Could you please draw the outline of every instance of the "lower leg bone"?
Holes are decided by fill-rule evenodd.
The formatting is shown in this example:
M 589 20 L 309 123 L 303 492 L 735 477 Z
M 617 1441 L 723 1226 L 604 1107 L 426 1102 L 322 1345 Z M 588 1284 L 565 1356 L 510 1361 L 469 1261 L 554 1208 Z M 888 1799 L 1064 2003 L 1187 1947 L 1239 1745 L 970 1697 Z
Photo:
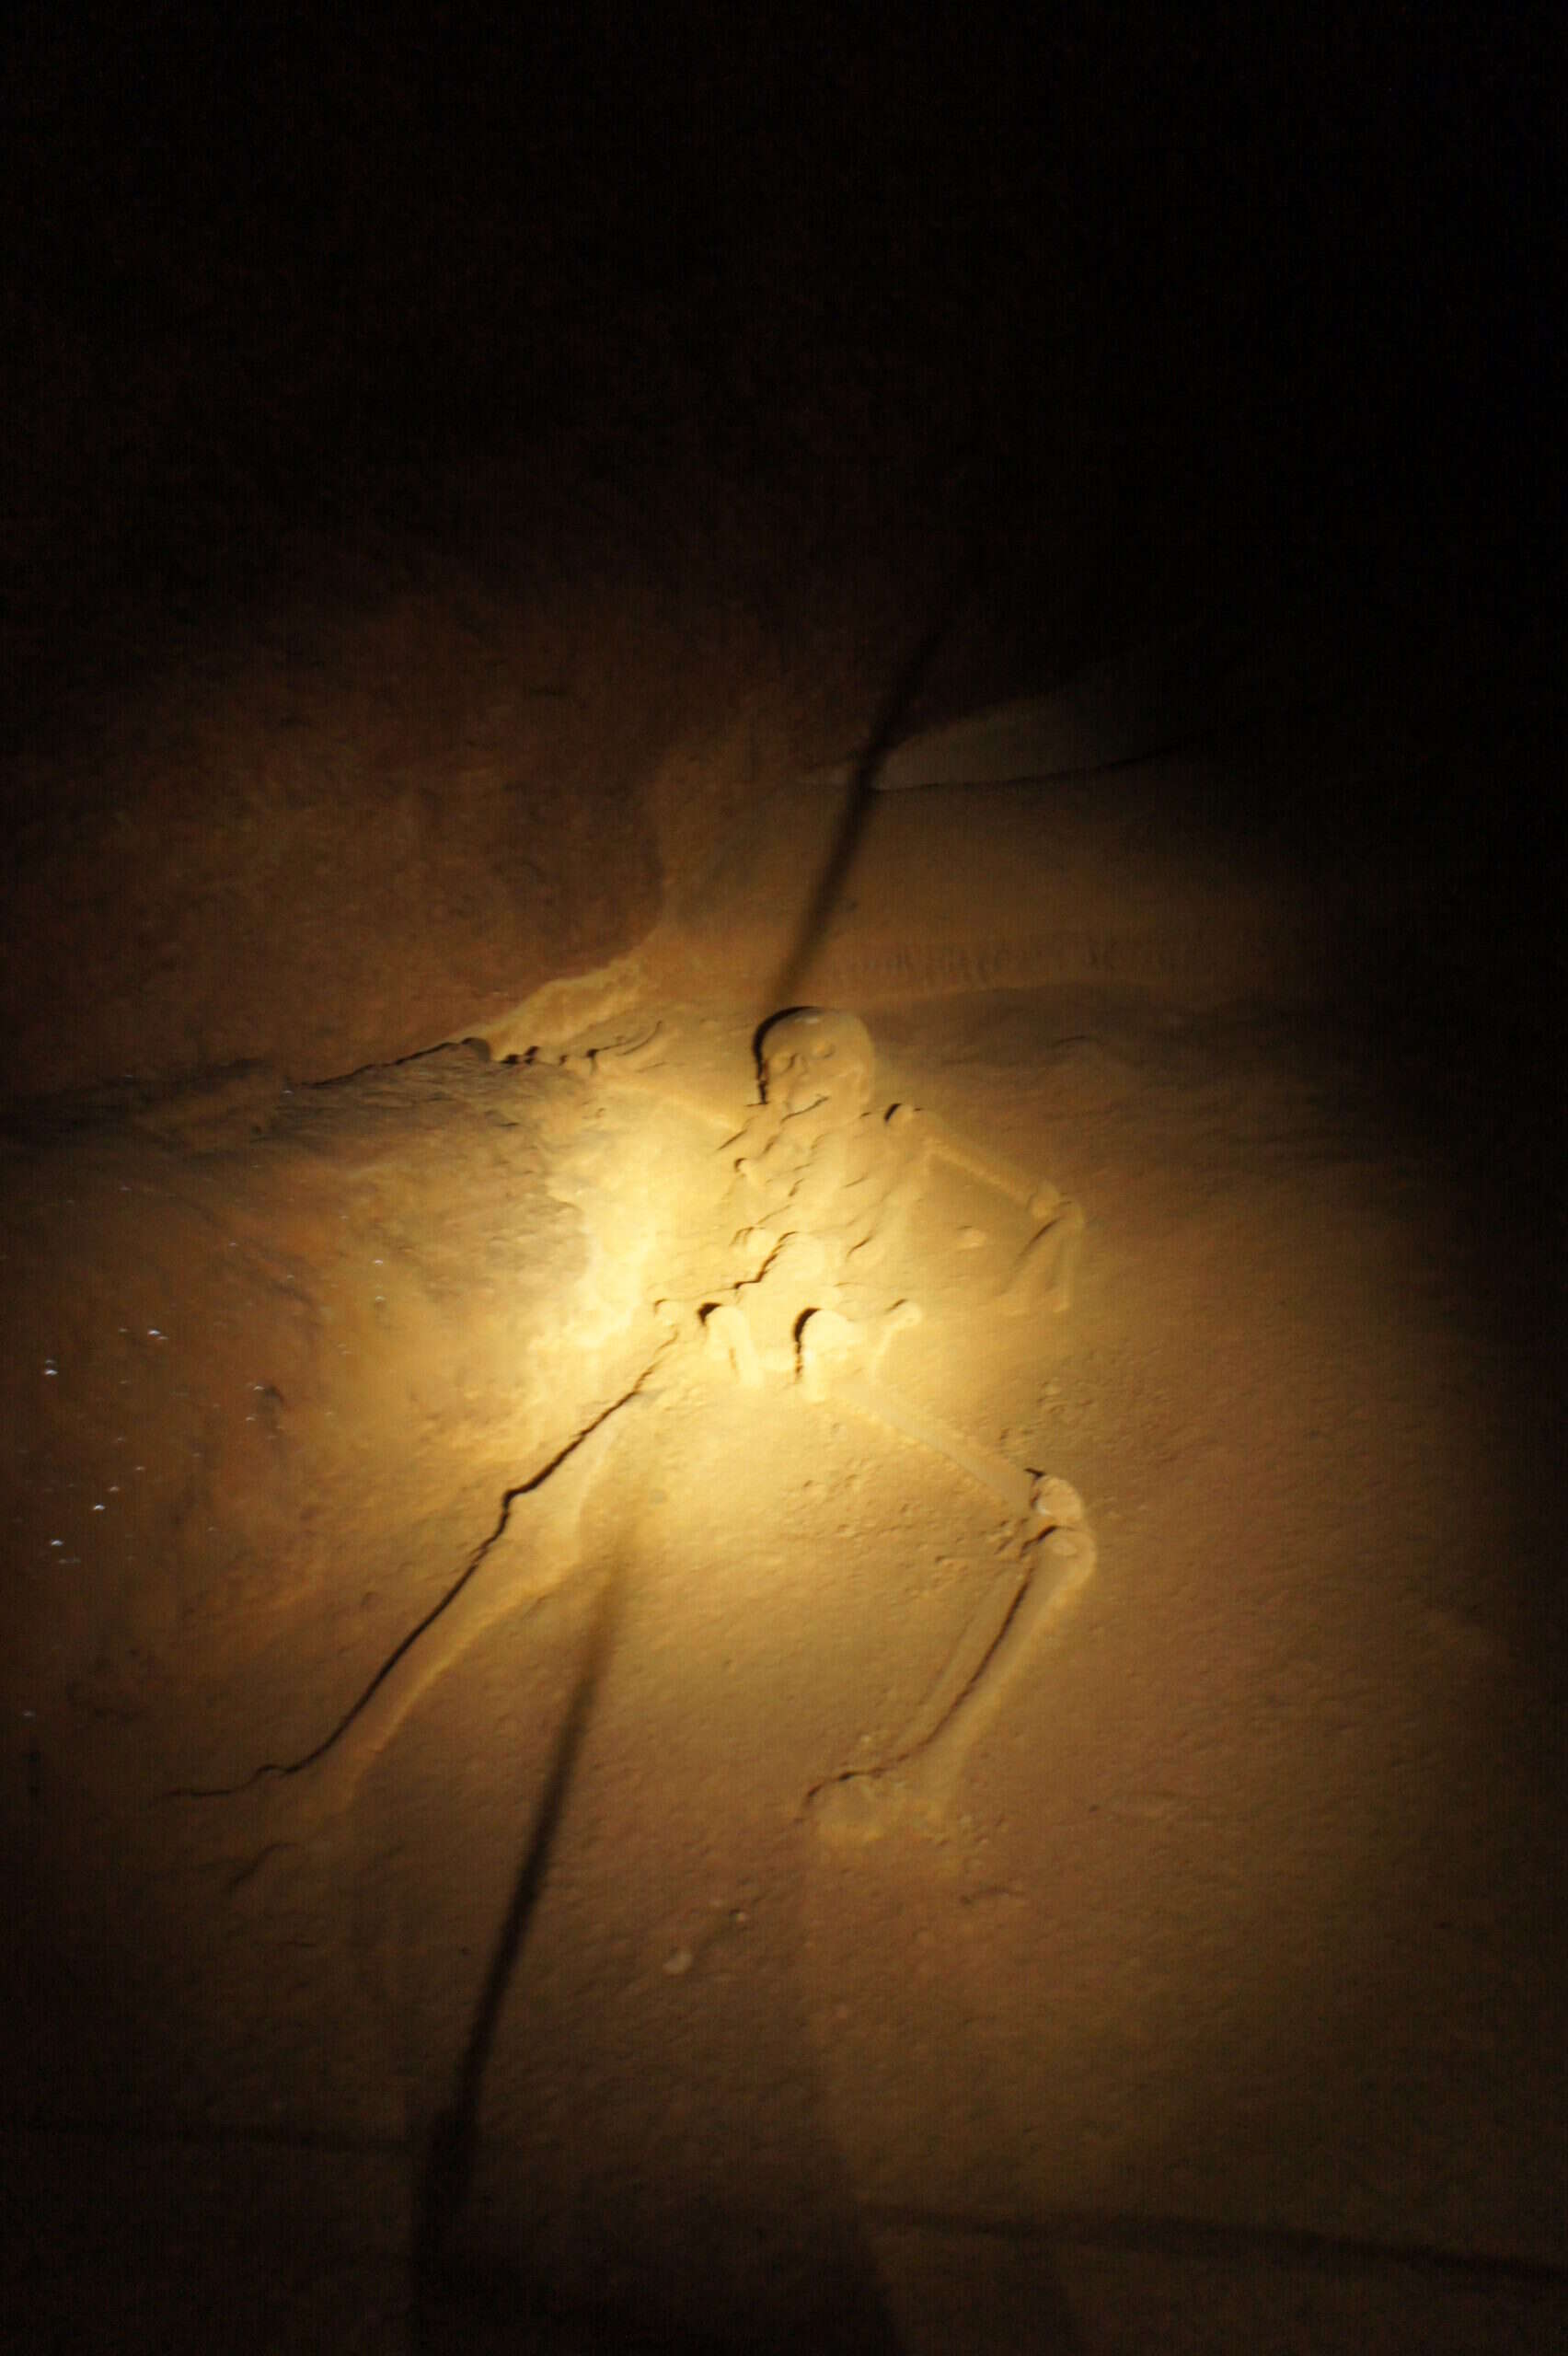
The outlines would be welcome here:
M 1095 1567 L 1096 1549 L 1075 1492 L 1062 1481 L 1037 1484 L 1039 1511 L 1054 1522 L 1035 1541 L 1021 1577 L 1016 1571 L 998 1580 L 969 1624 L 948 1668 L 883 1769 L 840 1777 L 813 1792 L 811 1804 L 822 1831 L 835 1837 L 869 1842 L 903 1820 L 939 1835 L 945 1828 L 960 1779 L 974 1750 L 1047 1637 L 1063 1624 Z
M 1093 1569 L 1094 1547 L 1086 1530 L 1055 1529 L 1047 1533 L 1035 1546 L 1032 1570 L 987 1659 L 962 1699 L 915 1759 L 912 1778 L 928 1812 L 945 1813 L 977 1739 L 987 1731 L 1046 1634 L 1064 1620 Z

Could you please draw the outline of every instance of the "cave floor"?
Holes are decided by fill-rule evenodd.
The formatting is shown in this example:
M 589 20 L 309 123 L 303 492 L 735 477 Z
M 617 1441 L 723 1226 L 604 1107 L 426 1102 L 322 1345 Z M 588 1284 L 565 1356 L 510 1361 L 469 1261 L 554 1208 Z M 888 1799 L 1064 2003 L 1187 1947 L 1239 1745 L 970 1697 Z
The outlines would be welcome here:
M 881 977 L 870 996 L 880 1103 L 916 1103 L 992 1162 L 1060 1187 L 1088 1222 L 1070 1303 L 998 1317 L 995 1262 L 1029 1237 L 1020 1203 L 970 1173 L 922 1198 L 900 1272 L 923 1320 L 891 1338 L 876 1382 L 1000 1463 L 1070 1481 L 1085 1503 L 1097 1567 L 973 1750 L 943 1820 L 835 1841 L 810 1796 L 894 1754 L 1009 1553 L 998 1493 L 847 1394 L 809 1398 L 780 1367 L 744 1385 L 702 1342 L 698 1313 L 732 1277 L 723 1147 L 755 1100 L 755 991 L 709 954 L 647 964 L 575 996 L 550 1037 L 456 1047 L 309 1091 L 247 1071 L 172 1096 L 85 1099 L 7 1150 L 5 1383 L 16 1449 L 5 1652 L 6 2345 L 162 2350 L 672 2345 L 1191 2350 L 1546 2348 L 1568 2327 L 1562 1642 L 1548 1496 L 1550 1407 L 1527 1379 L 1492 1218 L 1332 1022 L 1258 990 L 1192 994 L 1173 972 Z M 329 1739 L 414 1630 L 373 1735 Z M 597 1424 L 616 1437 L 570 1497 L 575 1440 Z

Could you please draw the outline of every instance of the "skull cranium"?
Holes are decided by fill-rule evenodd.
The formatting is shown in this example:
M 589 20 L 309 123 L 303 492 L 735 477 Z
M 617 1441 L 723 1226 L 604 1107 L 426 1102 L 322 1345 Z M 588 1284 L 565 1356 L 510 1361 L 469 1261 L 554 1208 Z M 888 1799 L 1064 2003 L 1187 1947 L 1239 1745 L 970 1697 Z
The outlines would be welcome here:
M 764 1030 L 759 1042 L 759 1058 L 764 1101 L 793 1115 L 824 1107 L 836 1120 L 859 1119 L 870 1103 L 875 1054 L 867 1026 L 852 1013 L 803 1007 L 774 1018 Z

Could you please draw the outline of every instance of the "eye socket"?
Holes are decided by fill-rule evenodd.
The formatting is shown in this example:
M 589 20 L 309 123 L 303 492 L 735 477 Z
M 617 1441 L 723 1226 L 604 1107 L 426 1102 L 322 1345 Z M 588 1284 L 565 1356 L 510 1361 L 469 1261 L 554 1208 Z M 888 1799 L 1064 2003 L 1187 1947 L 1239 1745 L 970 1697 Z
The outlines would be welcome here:
M 817 1044 L 813 1052 L 818 1059 L 825 1059 L 831 1057 L 836 1052 L 834 1045 L 830 1043 L 824 1041 Z

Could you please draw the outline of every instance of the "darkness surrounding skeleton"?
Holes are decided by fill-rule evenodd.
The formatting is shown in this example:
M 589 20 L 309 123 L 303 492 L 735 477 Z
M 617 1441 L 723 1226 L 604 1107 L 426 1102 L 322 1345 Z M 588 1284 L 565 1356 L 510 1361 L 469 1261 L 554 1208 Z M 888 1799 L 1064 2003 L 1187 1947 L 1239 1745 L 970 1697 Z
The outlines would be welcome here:
M 1556 2343 L 1568 2209 L 1560 2045 L 1562 1227 L 1562 211 L 1553 67 L 1528 21 L 1322 24 L 1318 12 L 853 29 L 810 12 L 532 11 L 527 27 L 297 25 L 262 6 L 133 18 L 74 4 L 6 20 L 0 537 L 6 1511 L 0 1896 L 7 2336 L 137 2349 L 514 2344 L 521 2332 L 628 2343 L 1259 2347 L 1307 2314 L 1323 2348 Z M 696 1386 L 578 1500 L 564 1475 L 661 1349 L 660 1287 L 697 1312 L 708 1212 L 692 1108 L 746 1101 L 755 1027 L 798 999 L 864 1012 L 897 1099 L 1080 1199 L 1090 1218 L 1076 1302 L 942 1355 L 993 1236 L 932 1262 L 931 1315 L 889 1345 L 917 1411 L 1082 1493 L 1101 1559 L 1046 1674 L 1011 1692 L 967 1767 L 955 1837 L 833 1858 L 795 1814 L 807 1788 L 888 1758 L 1009 1561 L 951 1463 L 793 1384 Z M 302 1828 L 163 1797 L 302 1759 L 475 1563 L 514 1599 Z M 922 791 L 915 737 L 1021 697 L 1051 724 L 1038 768 Z M 678 1020 L 692 1062 L 651 1127 L 597 1071 Z

